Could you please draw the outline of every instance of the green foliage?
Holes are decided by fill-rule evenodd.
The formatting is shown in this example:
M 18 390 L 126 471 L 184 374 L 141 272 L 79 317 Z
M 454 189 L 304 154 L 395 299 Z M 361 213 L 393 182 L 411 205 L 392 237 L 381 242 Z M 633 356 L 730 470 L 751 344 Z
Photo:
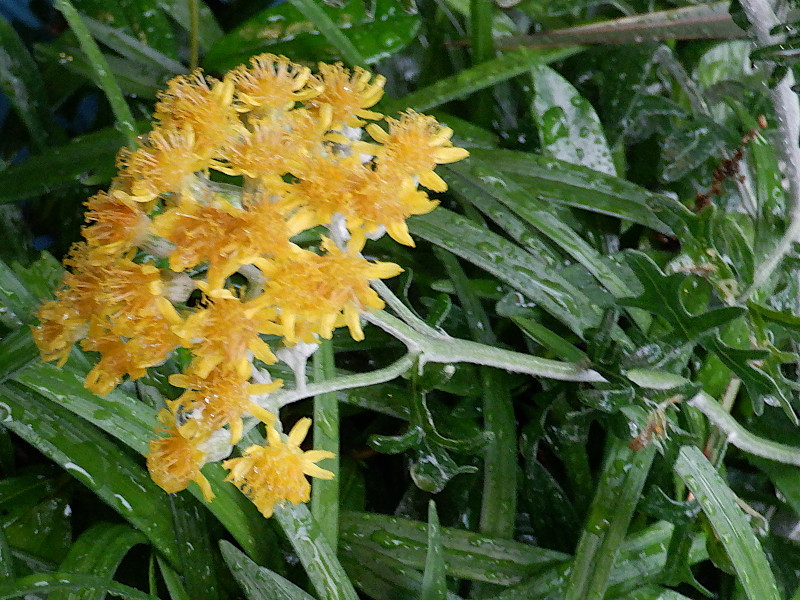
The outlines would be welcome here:
M 58 0 L 40 30 L 0 19 L 0 87 L 9 104 L 0 143 L 0 405 L 0 599 L 36 594 L 56 600 L 105 597 L 227 600 L 363 598 L 637 600 L 800 598 L 795 531 L 800 515 L 798 400 L 800 385 L 800 267 L 796 244 L 782 244 L 796 217 L 779 139 L 785 133 L 768 94 L 798 62 L 800 39 L 793 12 L 772 32 L 781 39 L 753 48 L 742 37 L 743 2 L 502 2 L 370 0 L 198 3 L 198 23 L 184 0 Z M 38 306 L 58 289 L 63 251 L 79 238 L 84 201 L 112 178 L 117 151 L 147 129 L 157 93 L 172 76 L 187 72 L 191 47 L 199 47 L 201 67 L 216 77 L 260 52 L 283 54 L 310 67 L 323 60 L 365 66 L 387 77 L 386 95 L 376 108 L 393 117 L 401 110 L 431 111 L 454 131 L 453 141 L 471 151 L 469 159 L 437 168 L 449 187 L 436 211 L 408 220 L 418 246 L 413 253 L 378 240 L 366 246 L 370 257 L 398 262 L 407 272 L 381 289 L 389 314 L 369 317 L 361 344 L 336 336 L 315 357 L 306 394 L 293 386 L 297 373 L 277 364 L 271 373 L 291 384 L 273 396 L 287 423 L 314 411 L 316 447 L 333 450 L 341 457 L 335 480 L 316 487 L 312 504 L 280 507 L 268 522 L 213 464 L 205 468 L 217 498 L 206 505 L 197 486 L 172 497 L 152 483 L 143 460 L 175 364 L 167 362 L 152 376 L 98 397 L 82 385 L 96 357 L 76 347 L 64 367 L 42 363 L 30 333 Z M 263 433 L 250 427 L 241 445 L 263 441 Z

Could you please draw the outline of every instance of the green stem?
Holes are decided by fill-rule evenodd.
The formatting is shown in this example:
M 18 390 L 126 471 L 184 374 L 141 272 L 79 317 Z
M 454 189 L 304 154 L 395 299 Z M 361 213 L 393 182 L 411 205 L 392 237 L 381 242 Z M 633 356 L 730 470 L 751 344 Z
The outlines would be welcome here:
M 567 381 L 594 382 L 606 381 L 599 373 L 580 364 L 555 361 L 517 352 L 502 349 L 462 339 L 438 336 L 434 338 L 424 336 L 399 319 L 382 311 L 371 311 L 362 314 L 367 321 L 381 328 L 406 344 L 410 352 L 421 354 L 420 359 L 421 364 L 427 362 L 451 364 L 462 362 L 494 367 L 513 372 L 524 373 L 535 376 Z
M 470 33 L 472 66 L 475 66 L 493 58 L 494 54 L 492 35 L 492 12 L 494 4 L 494 0 L 470 0 Z M 482 89 L 475 93 L 472 99 L 471 106 L 473 121 L 480 126 L 487 128 L 491 128 L 493 117 L 493 93 L 491 89 Z
M 311 512 L 321 527 L 331 547 L 336 548 L 338 543 L 339 511 L 339 456 L 340 452 L 339 433 L 339 410 L 336 392 L 328 392 L 314 396 L 314 449 L 333 452 L 335 457 L 326 461 L 325 468 L 334 473 L 334 478 L 330 480 L 315 479 L 312 487 Z M 323 340 L 313 356 L 313 378 L 315 382 L 321 383 L 335 378 L 335 369 L 333 345 L 330 340 Z
M 129 147 L 135 148 L 137 135 L 134 120 L 129 108 L 105 58 L 76 9 L 69 0 L 55 0 L 55 6 L 62 13 L 70 27 L 78 39 L 81 48 L 88 58 L 99 85 L 107 97 L 119 129 L 125 136 Z
M 193 71 L 199 67 L 199 24 L 200 20 L 199 13 L 199 0 L 189 0 L 190 16 L 190 27 L 189 31 L 190 37 L 190 57 L 189 62 L 190 70 Z

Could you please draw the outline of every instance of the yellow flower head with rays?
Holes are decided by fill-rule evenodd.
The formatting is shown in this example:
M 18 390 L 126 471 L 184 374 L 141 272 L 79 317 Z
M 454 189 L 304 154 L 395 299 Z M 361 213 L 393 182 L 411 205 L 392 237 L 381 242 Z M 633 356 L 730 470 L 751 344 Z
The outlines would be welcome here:
M 310 418 L 302 418 L 292 428 L 285 442 L 281 436 L 271 425 L 267 425 L 267 444 L 263 446 L 254 445 L 247 448 L 241 457 L 224 461 L 222 466 L 230 472 L 225 480 L 234 483 L 256 506 L 263 515 L 268 518 L 272 516 L 275 506 L 287 502 L 296 503 L 309 501 L 310 495 L 310 485 L 305 476 L 327 479 L 333 478 L 333 473 L 319 467 L 315 464 L 322 459 L 335 457 L 334 453 L 318 450 L 302 451 L 300 445 L 306 436 L 311 424 Z
M 306 477 L 331 478 L 333 474 L 315 464 L 333 453 L 300 450 L 311 420 L 302 418 L 285 437 L 278 433 L 274 393 L 283 384 L 268 373 L 278 356 L 289 363 L 300 341 L 313 345 L 345 326 L 356 341 L 365 338 L 360 321 L 365 311 L 383 309 L 384 303 L 372 287 L 374 281 L 393 277 L 403 270 L 395 263 L 371 261 L 362 254 L 367 242 L 387 232 L 397 243 L 414 246 L 405 220 L 431 211 L 437 204 L 422 187 L 438 193 L 447 187 L 434 168 L 464 158 L 468 152 L 451 144 L 452 131 L 431 117 L 409 111 L 379 127 L 384 115 L 372 110 L 383 95 L 384 78 L 359 68 L 320 64 L 317 74 L 285 57 L 263 53 L 217 80 L 198 71 L 174 78 L 157 98 L 154 130 L 140 138 L 138 149 L 122 149 L 117 158 L 118 173 L 107 190 L 89 199 L 84 241 L 75 245 L 64 262 L 69 269 L 53 300 L 42 304 L 32 333 L 44 360 L 65 363 L 73 343 L 99 355 L 84 384 L 95 393 L 107 394 L 125 379 L 139 379 L 166 362 L 173 388 L 166 392 L 157 437 L 151 441 L 146 464 L 154 481 L 167 493 L 176 493 L 195 480 L 208 501 L 214 496 L 200 466 L 226 458 L 244 433 L 246 418 L 255 417 L 266 425 L 267 442 L 224 462 L 228 477 L 268 517 L 281 502 L 307 502 L 311 485 Z

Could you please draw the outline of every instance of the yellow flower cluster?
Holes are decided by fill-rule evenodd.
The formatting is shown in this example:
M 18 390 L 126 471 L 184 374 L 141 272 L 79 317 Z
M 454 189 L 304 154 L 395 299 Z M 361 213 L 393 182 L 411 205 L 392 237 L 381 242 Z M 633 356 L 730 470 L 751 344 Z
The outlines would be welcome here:
M 275 391 L 282 383 L 254 377 L 256 359 L 268 365 L 278 360 L 263 335 L 277 336 L 285 347 L 331 337 L 334 328 L 347 326 L 354 340 L 363 339 L 358 312 L 384 306 L 368 282 L 394 276 L 402 270 L 397 264 L 368 261 L 361 253 L 367 240 L 386 232 L 399 243 L 414 246 L 405 222 L 410 215 L 429 213 L 436 205 L 419 185 L 438 192 L 447 186 L 434 172 L 435 165 L 460 160 L 467 152 L 450 144 L 451 131 L 428 116 L 409 111 L 379 127 L 383 115 L 370 110 L 382 97 L 384 79 L 359 68 L 320 64 L 318 75 L 284 57 L 265 54 L 215 80 L 199 71 L 172 79 L 156 106 L 154 127 L 135 150 L 123 149 L 118 156 L 119 173 L 109 188 L 89 200 L 84 242 L 75 245 L 64 263 L 70 268 L 54 300 L 41 306 L 33 333 L 44 359 L 64 364 L 74 343 L 101 356 L 85 381 L 89 389 L 105 395 L 127 377 L 138 379 L 182 347 L 193 357 L 184 372 L 170 376 L 170 384 L 185 391 L 160 412 L 161 435 L 151 442 L 148 464 L 153 479 L 168 492 L 177 492 L 195 480 L 209 500 L 214 496 L 200 469 L 205 462 L 218 459 L 220 440 L 227 450 L 241 439 L 243 416 L 256 416 L 266 424 L 267 445 L 248 448 L 241 457 L 223 462 L 231 480 L 269 517 L 276 503 L 307 501 L 309 486 L 305 476 L 333 476 L 314 464 L 331 453 L 298 449 L 309 428 L 307 419 L 298 423 L 287 437 L 278 433 L 276 416 L 252 399 Z M 301 248 L 290 239 L 317 226 L 328 227 L 328 237 L 320 235 L 319 251 Z M 231 278 L 238 273 L 248 284 L 236 286 Z M 362 141 L 365 130 L 373 140 Z

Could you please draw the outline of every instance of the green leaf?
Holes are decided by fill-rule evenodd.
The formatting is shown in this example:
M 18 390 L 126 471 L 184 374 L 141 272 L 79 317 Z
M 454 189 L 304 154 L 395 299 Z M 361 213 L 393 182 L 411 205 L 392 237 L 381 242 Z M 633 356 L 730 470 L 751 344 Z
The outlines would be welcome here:
M 666 212 L 668 208 L 683 213 L 688 211 L 676 201 L 665 196 L 659 196 L 623 179 L 609 176 L 588 168 L 555 159 L 522 152 L 494 149 L 490 150 L 477 148 L 471 150 L 471 158 L 491 168 L 491 173 L 483 172 L 483 177 L 497 176 L 515 182 L 523 189 L 536 189 L 535 199 L 548 203 L 552 202 L 632 221 L 663 233 L 671 233 L 670 227 L 661 220 L 661 214 Z
M 358 600 L 357 595 L 350 580 L 323 535 L 319 526 L 304 503 L 277 506 L 273 517 L 277 520 L 293 547 L 319 597 L 335 600 Z
M 565 79 L 554 70 L 544 65 L 536 65 L 530 70 L 535 92 L 530 111 L 535 118 L 542 147 L 546 154 L 569 163 L 582 165 L 611 176 L 617 175 L 608 144 L 598 117 L 590 103 Z
M 698 29 L 702 29 L 703 35 L 710 39 L 719 38 L 741 37 L 745 34 L 734 22 L 728 14 L 728 2 L 710 2 L 703 4 L 650 12 L 539 33 L 515 38 L 515 44 L 536 45 L 612 44 L 640 44 L 646 41 L 653 41 L 683 39 L 697 39 Z M 548 0 L 536 3 L 548 8 L 546 14 L 551 14 L 552 1 Z M 562 3 L 574 11 L 574 2 L 570 1 Z
M 172 75 L 178 75 L 186 72 L 187 68 L 180 62 L 160 52 L 153 47 L 124 32 L 118 28 L 112 27 L 86 16 L 84 20 L 87 28 L 96 40 L 133 62 L 141 64 L 152 69 L 159 69 Z
M 497 583 L 503 585 L 518 583 L 523 577 L 531 575 L 569 557 L 565 554 L 544 548 L 527 545 L 511 540 L 495 538 L 459 529 L 443 527 L 440 532 L 446 571 L 448 575 L 459 578 Z M 399 560 L 405 565 L 420 569 L 425 568 L 427 552 L 427 525 L 418 521 L 370 513 L 359 513 L 343 511 L 341 515 L 340 554 L 349 555 L 358 547 L 357 556 L 365 557 L 383 554 Z
M 763 405 L 757 404 L 765 401 L 769 403 L 778 402 L 795 425 L 800 423 L 792 405 L 791 392 L 778 382 L 773 375 L 756 365 L 751 361 L 763 361 L 771 355 L 769 350 L 757 348 L 734 348 L 724 343 L 718 336 L 707 336 L 702 342 L 703 346 L 712 351 L 719 357 L 723 364 L 736 374 L 746 386 L 749 394 L 754 403 L 754 409 L 758 415 L 763 409 Z M 778 371 L 777 376 L 782 377 Z
M 151 543 L 170 560 L 174 562 L 177 556 L 171 517 L 164 501 L 166 495 L 150 478 L 146 470 L 96 428 L 57 404 L 27 391 L 16 383 L 10 382 L 0 386 L 0 396 L 8 413 L 3 425 L 28 442 L 63 468 L 147 536 Z
M 193 600 L 219 600 L 219 586 L 214 567 L 215 549 L 212 544 L 206 511 L 197 499 L 185 494 L 170 494 L 169 501 L 179 556 L 180 573 L 183 579 L 187 596 Z
M 422 591 L 423 574 L 418 571 L 404 566 L 398 561 L 386 556 L 365 555 L 355 556 L 344 555 L 342 561 L 348 574 L 363 593 L 375 600 L 395 600 L 399 598 L 419 598 Z M 461 600 L 461 597 L 451 592 L 447 592 L 447 600 Z
M 114 390 L 102 398 L 84 388 L 84 374 L 77 372 L 67 366 L 60 370 L 50 364 L 45 364 L 35 361 L 14 375 L 15 379 L 29 389 L 33 390 L 103 430 L 143 455 L 148 452 L 148 444 L 157 421 L 155 410 L 118 389 Z M 207 507 L 246 550 L 253 556 L 262 559 L 262 551 L 267 553 L 271 550 L 262 540 L 269 539 L 266 522 L 250 501 L 233 486 L 223 481 L 227 473 L 219 464 L 208 464 L 203 469 L 217 498 Z M 195 497 L 202 499 L 202 493 L 196 485 L 191 484 L 189 490 Z M 74 348 L 73 353 L 80 356 L 78 350 Z
M 580 336 L 587 327 L 595 326 L 599 320 L 599 313 L 582 292 L 569 283 L 547 265 L 514 244 L 460 216 L 441 207 L 422 217 L 413 217 L 409 222 L 412 233 L 448 250 L 482 268 L 533 300 Z
M 59 487 L 56 480 L 45 480 L 42 487 L 27 486 L 24 479 L 10 478 L 7 483 L 25 486 L 15 494 L 9 496 L 8 490 L 4 491 L 2 522 L 7 543 L 17 552 L 22 552 L 39 560 L 58 563 L 67 553 L 72 538 L 71 520 L 68 515 L 69 499 Z M 0 413 L 6 410 L 0 405 Z
M 696 498 L 735 567 L 738 580 L 750 600 L 780 600 L 776 582 L 764 552 L 748 521 L 737 504 L 735 496 L 700 450 L 691 446 L 683 446 L 675 464 L 675 470 Z
M 521 226 L 517 226 L 509 233 L 519 242 L 532 250 L 536 245 L 533 241 L 541 237 L 547 239 L 576 261 L 585 267 L 598 282 L 617 298 L 628 296 L 632 293 L 619 273 L 624 267 L 615 268 L 609 265 L 594 248 L 554 213 L 552 206 L 535 197 L 539 190 L 534 181 L 524 187 L 517 182 L 507 179 L 486 163 L 471 158 L 449 167 L 446 180 L 452 191 L 472 204 L 493 220 L 502 226 L 509 224 L 508 216 L 498 220 L 496 216 L 503 215 L 503 209 L 509 209 L 522 220 Z M 649 316 L 640 311 L 633 310 L 632 318 L 645 331 L 649 325 Z
M 14 561 L 11 549 L 7 541 L 5 533 L 2 527 L 0 527 L 0 585 L 6 582 L 12 581 L 15 577 Z
M 652 259 L 642 252 L 632 251 L 625 255 L 642 286 L 642 291 L 638 296 L 621 300 L 622 305 L 639 307 L 661 317 L 671 326 L 676 337 L 685 341 L 697 341 L 701 335 L 735 319 L 745 314 L 746 310 L 741 307 L 725 307 L 711 310 L 698 314 L 690 314 L 684 306 L 683 299 L 686 294 L 684 283 L 687 276 L 679 272 L 666 276 Z
M 126 525 L 97 522 L 87 529 L 71 546 L 68 554 L 59 567 L 62 572 L 102 576 L 111 580 L 121 561 L 134 545 L 146 543 L 147 539 L 143 534 Z M 57 590 L 49 594 L 48 600 L 103 600 L 106 591 L 93 589 L 77 591 Z
M 30 321 L 32 318 L 31 309 L 37 305 L 38 301 L 28 289 L 27 287 L 5 263 L 0 259 L 0 322 L 7 327 L 15 329 Z
M 116 83 L 123 94 L 127 96 L 149 99 L 155 99 L 158 91 L 164 88 L 166 83 L 173 75 L 160 67 L 121 57 L 115 54 L 106 53 L 101 54 L 114 74 Z M 96 85 L 100 85 L 92 62 L 80 48 L 66 45 L 51 44 L 47 46 L 41 46 L 37 48 L 37 54 L 41 60 L 46 60 L 52 62 L 63 61 L 63 55 L 69 56 L 69 60 L 63 65 L 69 71 L 91 81 Z M 143 128 L 146 130 L 152 127 L 148 124 Z
M 246 62 L 251 56 L 262 53 L 284 54 L 296 60 L 332 62 L 343 58 L 352 64 L 374 63 L 397 52 L 414 39 L 420 24 L 419 16 L 399 11 L 395 0 L 377 0 L 374 17 L 367 16 L 362 0 L 348 0 L 339 8 L 323 6 L 313 12 L 313 21 L 291 3 L 284 3 L 273 6 L 255 15 L 215 42 L 203 60 L 203 65 L 207 70 L 224 71 Z M 343 55 L 340 35 L 349 40 L 347 56 Z M 304 8 L 309 8 L 312 2 L 303 2 Z M 337 43 L 331 43 L 331 34 Z M 322 23 L 324 32 L 318 27 Z M 357 50 L 358 57 L 351 52 Z
M 429 86 L 398 99 L 386 100 L 379 106 L 389 113 L 409 108 L 419 111 L 427 111 L 432 108 L 467 96 L 475 92 L 492 86 L 524 73 L 537 64 L 545 64 L 566 58 L 576 53 L 577 49 L 544 50 L 520 48 L 519 49 L 505 52 L 500 56 L 441 80 Z
M 156 555 L 156 559 L 165 584 L 169 593 L 171 600 L 192 600 L 188 593 L 187 593 L 180 575 L 171 567 L 167 561 L 163 560 L 160 555 Z M 151 585 L 151 591 L 157 586 Z M 153 571 L 153 577 L 156 575 Z
M 0 584 L 0 600 L 10 600 L 19 598 L 23 596 L 37 596 L 58 590 L 86 591 L 90 590 L 105 594 L 112 594 L 125 600 L 158 600 L 158 598 L 144 593 L 134 588 L 115 582 L 103 577 L 83 574 L 58 573 L 36 574 L 20 578 L 14 581 Z
M 567 585 L 565 600 L 603 600 L 608 588 L 612 570 L 624 538 L 629 526 L 655 454 L 655 447 L 651 445 L 637 452 L 631 451 L 626 443 L 613 437 L 610 443 L 599 485 L 593 500 L 577 549 Z
M 352 66 L 366 66 L 366 62 L 357 49 L 346 35 L 339 28 L 323 9 L 322 7 L 311 0 L 288 0 L 291 4 L 315 25 L 317 29 L 338 52 L 343 59 Z
M 615 600 L 690 600 L 690 598 L 673 590 L 657 586 L 647 586 L 640 589 L 614 599 Z
M 20 200 L 42 195 L 52 190 L 78 184 L 90 177 L 97 181 L 109 181 L 116 173 L 114 158 L 121 146 L 125 145 L 125 137 L 113 127 L 72 139 L 68 144 L 53 148 L 15 164 L 0 172 L 0 203 Z
M 315 600 L 313 597 L 286 579 L 266 568 L 258 565 L 251 560 L 243 553 L 223 539 L 219 544 L 223 557 L 232 574 L 241 587 L 248 600 Z
M 434 500 L 430 500 L 428 506 L 428 540 L 424 574 L 422 583 L 421 600 L 445 600 L 447 596 L 447 585 L 445 575 L 445 566 L 441 541 L 439 521 Z
M 197 0 L 199 7 L 198 40 L 201 49 L 207 52 L 215 42 L 223 36 L 223 31 L 217 22 L 213 12 L 209 9 L 205 2 Z M 157 0 L 158 7 L 164 11 L 187 32 L 191 32 L 192 28 L 191 24 L 190 3 L 185 0 Z
M 54 0 L 55 7 L 62 12 L 70 27 L 77 37 L 84 52 L 88 57 L 98 81 L 100 87 L 106 95 L 120 130 L 124 135 L 128 145 L 132 148 L 136 146 L 135 140 L 137 133 L 135 122 L 128 106 L 109 66 L 78 12 L 69 0 Z
M 0 88 L 11 103 L 28 130 L 36 150 L 41 151 L 46 147 L 48 139 L 48 130 L 51 117 L 44 86 L 36 64 L 11 24 L 4 18 L 0 18 Z

